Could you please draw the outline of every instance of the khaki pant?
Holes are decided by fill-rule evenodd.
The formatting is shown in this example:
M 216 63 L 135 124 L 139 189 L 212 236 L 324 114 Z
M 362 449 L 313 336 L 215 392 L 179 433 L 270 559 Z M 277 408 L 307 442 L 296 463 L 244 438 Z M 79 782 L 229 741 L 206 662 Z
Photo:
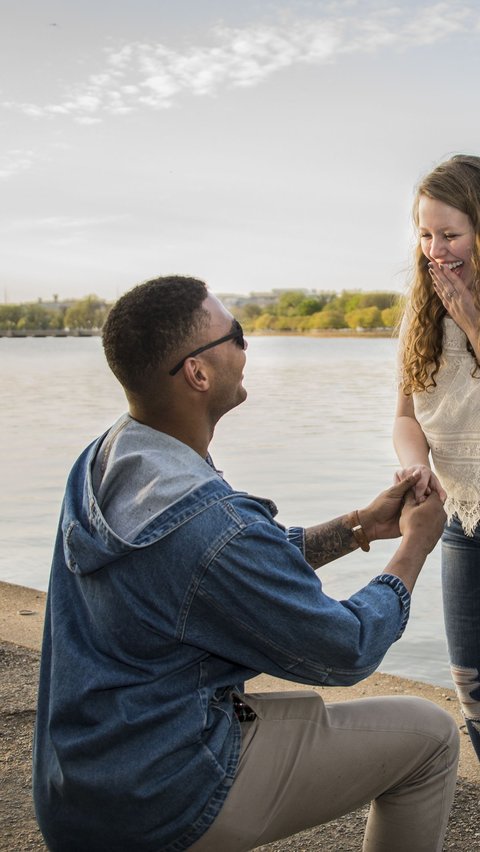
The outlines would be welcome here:
M 450 716 L 431 702 L 413 697 L 369 698 L 326 705 L 317 693 L 309 691 L 247 695 L 243 698 L 257 713 L 256 721 L 242 723 L 243 739 L 241 756 L 235 781 L 219 815 L 206 833 L 190 849 L 195 852 L 243 852 L 329 821 L 371 802 L 363 846 L 364 852 L 440 852 L 454 793 L 459 744 L 456 725 Z

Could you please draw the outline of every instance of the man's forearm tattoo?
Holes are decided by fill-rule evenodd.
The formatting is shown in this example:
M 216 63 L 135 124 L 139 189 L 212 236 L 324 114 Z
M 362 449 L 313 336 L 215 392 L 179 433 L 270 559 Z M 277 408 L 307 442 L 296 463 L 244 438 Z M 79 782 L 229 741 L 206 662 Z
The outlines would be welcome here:
M 305 530 L 305 558 L 313 568 L 318 568 L 344 555 L 357 549 L 358 545 L 352 532 L 349 516 L 344 516 Z

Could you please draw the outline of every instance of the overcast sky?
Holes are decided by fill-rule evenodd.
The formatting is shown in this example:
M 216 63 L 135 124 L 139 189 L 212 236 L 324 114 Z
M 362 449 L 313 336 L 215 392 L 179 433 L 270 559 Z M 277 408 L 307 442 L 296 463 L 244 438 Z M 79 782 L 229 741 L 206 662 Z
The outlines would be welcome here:
M 479 130 L 480 3 L 476 2 L 326 2 L 307 0 L 0 0 L 0 134 L 1 301 L 79 297 L 92 292 L 111 300 L 141 280 L 163 274 L 189 274 L 204 278 L 215 292 L 245 293 L 276 288 L 403 290 L 412 242 L 410 211 L 414 184 L 428 169 L 455 152 L 480 153 Z

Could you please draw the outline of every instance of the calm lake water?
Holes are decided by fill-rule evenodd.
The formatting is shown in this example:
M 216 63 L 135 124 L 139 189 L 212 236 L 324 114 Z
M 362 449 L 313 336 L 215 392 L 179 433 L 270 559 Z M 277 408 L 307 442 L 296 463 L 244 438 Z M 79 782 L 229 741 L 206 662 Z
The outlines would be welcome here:
M 366 505 L 377 493 L 391 484 L 396 464 L 391 438 L 395 398 L 394 378 L 396 342 L 388 339 L 354 338 L 251 337 L 245 379 L 249 399 L 219 423 L 211 449 L 214 460 L 232 486 L 275 500 L 281 523 L 311 525 Z M 0 367 L 3 489 L 0 495 L 0 580 L 46 590 L 51 554 L 66 475 L 79 452 L 125 410 L 124 394 L 106 366 L 99 338 L 25 339 L 0 338 Z M 451 687 L 443 625 L 440 582 L 440 555 L 438 546 L 430 556 L 416 586 L 409 625 L 402 640 L 391 647 L 380 670 Z M 334 598 L 347 597 L 382 570 L 395 549 L 395 542 L 376 542 L 368 554 L 358 551 L 320 571 L 325 591 Z

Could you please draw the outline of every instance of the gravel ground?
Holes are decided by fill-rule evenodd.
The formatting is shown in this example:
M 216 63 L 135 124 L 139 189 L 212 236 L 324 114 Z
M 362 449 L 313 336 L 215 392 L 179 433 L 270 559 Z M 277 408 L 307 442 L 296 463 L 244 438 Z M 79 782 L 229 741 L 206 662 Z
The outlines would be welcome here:
M 0 852 L 20 852 L 46 849 L 36 825 L 31 801 L 31 741 L 35 710 L 35 698 L 39 659 L 38 651 L 0 641 Z M 343 818 L 287 839 L 257 848 L 257 852 L 339 852 L 358 852 L 361 848 L 367 809 L 362 809 Z M 460 773 L 456 796 L 447 834 L 444 850 L 455 850 L 459 852 L 480 852 L 480 826 L 479 822 L 480 788 L 472 773 L 476 774 L 476 765 L 469 763 L 466 777 Z M 408 691 L 397 685 L 405 683 L 399 679 L 382 676 L 368 688 L 369 694 L 391 682 L 391 692 Z M 446 692 L 438 691 L 439 703 L 453 700 Z M 462 752 L 470 747 L 463 736 Z

